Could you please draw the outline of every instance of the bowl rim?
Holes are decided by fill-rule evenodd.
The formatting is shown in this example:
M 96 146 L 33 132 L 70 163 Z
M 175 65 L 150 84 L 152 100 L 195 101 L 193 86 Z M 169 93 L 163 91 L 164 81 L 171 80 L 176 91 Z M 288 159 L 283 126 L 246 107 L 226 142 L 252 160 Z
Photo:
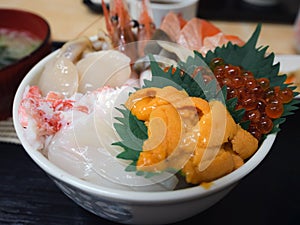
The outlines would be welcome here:
M 23 57 L 11 64 L 1 69 L 0 68 L 0 73 L 5 71 L 9 70 L 14 67 L 18 64 L 20 64 L 23 62 L 24 62 L 30 58 L 46 46 L 47 46 L 51 39 L 51 31 L 50 26 L 46 19 L 43 17 L 37 14 L 25 10 L 8 8 L 0 8 L 0 14 L 4 11 L 12 13 L 12 12 L 17 13 L 27 14 L 32 16 L 40 20 L 45 25 L 46 25 L 47 32 L 45 38 L 41 40 L 41 44 L 33 51 L 29 54 Z
M 154 9 L 165 10 L 171 11 L 173 10 L 180 9 L 191 6 L 197 4 L 199 0 L 187 0 L 183 1 L 177 0 L 172 0 L 168 2 L 172 2 L 171 4 L 163 3 L 150 3 L 152 8 Z
M 23 147 L 34 162 L 49 175 L 67 184 L 75 187 L 83 191 L 91 193 L 97 196 L 100 196 L 122 202 L 138 204 L 156 203 L 158 204 L 190 200 L 211 195 L 224 189 L 236 183 L 247 175 L 260 164 L 271 149 L 277 135 L 278 134 L 269 134 L 252 157 L 250 157 L 244 165 L 228 174 L 220 178 L 213 181 L 213 184 L 208 190 L 199 185 L 192 187 L 183 189 L 168 191 L 149 192 L 143 191 L 130 191 L 104 187 L 85 181 L 70 174 L 61 169 L 51 162 L 39 151 L 33 149 L 25 138 L 23 132 L 23 128 L 19 122 L 18 117 L 18 111 L 21 99 L 25 89 L 29 84 L 31 84 L 37 74 L 41 73 L 44 65 L 58 53 L 59 49 L 58 49 L 44 58 L 29 71 L 20 84 L 15 95 L 13 105 L 13 122 L 17 135 L 20 140 Z

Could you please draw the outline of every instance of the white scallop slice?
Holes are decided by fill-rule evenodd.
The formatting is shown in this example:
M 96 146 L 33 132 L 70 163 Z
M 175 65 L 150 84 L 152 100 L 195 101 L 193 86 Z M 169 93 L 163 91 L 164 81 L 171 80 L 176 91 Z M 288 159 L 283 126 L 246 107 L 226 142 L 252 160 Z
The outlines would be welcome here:
M 52 91 L 58 92 L 65 96 L 65 97 L 69 97 L 73 95 L 77 91 L 78 87 L 78 82 L 79 78 L 77 69 L 75 65 L 68 59 L 64 57 L 55 58 L 45 65 L 45 68 L 41 76 L 37 85 L 39 86 L 44 96 L 49 92 Z
M 94 52 L 88 54 L 82 59 L 77 63 L 77 67 L 79 74 L 79 92 L 84 93 L 89 91 L 93 91 L 103 86 L 117 87 L 122 85 L 130 78 L 131 74 L 130 62 L 130 58 L 124 54 L 116 50 L 104 50 L 100 51 Z

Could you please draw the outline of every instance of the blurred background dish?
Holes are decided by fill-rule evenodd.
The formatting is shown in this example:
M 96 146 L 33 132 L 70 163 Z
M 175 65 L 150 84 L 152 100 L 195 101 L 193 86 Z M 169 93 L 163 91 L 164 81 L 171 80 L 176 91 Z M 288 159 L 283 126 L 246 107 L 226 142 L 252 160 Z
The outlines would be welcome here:
M 288 77 L 286 82 L 293 83 L 297 86 L 296 91 L 299 92 L 300 92 L 300 55 L 295 55 L 276 55 L 275 60 L 275 62 L 280 62 L 280 73 L 282 74 L 286 74 Z M 299 94 L 296 98 L 300 98 Z
M 153 11 L 153 16 L 156 26 L 159 26 L 162 20 L 166 14 L 170 11 L 172 11 L 181 15 L 184 19 L 189 20 L 195 17 L 196 17 L 197 10 L 198 0 L 190 0 L 182 1 L 174 0 L 172 1 L 154 1 L 150 3 L 151 7 Z
M 157 28 L 158 27 L 159 27 L 161 22 L 166 14 L 171 11 L 182 16 L 184 19 L 189 20 L 195 17 L 197 12 L 198 4 L 199 0 L 187 0 L 183 1 L 179 0 L 150 0 L 150 7 L 152 11 L 153 15 L 154 22 Z M 136 0 L 132 1 L 128 1 L 130 10 L 132 15 L 137 18 L 137 3 L 142 2 L 139 0 Z
M 50 27 L 46 20 L 36 14 L 22 10 L 10 9 L 0 9 L 0 97 L 0 121 L 11 116 L 13 98 L 19 84 L 25 75 L 38 61 L 51 52 L 51 36 Z

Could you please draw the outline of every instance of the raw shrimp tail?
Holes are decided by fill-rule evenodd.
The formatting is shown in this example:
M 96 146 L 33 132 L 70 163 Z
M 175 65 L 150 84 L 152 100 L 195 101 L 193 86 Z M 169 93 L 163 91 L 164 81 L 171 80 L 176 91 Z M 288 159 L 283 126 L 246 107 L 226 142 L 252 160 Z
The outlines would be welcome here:
M 149 13 L 149 0 L 144 0 L 142 1 L 141 12 L 139 18 L 139 24 L 141 25 L 139 28 L 138 40 L 150 40 L 155 30 L 155 25 L 152 18 Z M 143 30 L 146 32 L 141 32 L 141 30 Z
M 143 0 L 140 6 L 140 13 L 138 22 L 139 24 L 138 32 L 137 37 L 139 42 L 138 45 L 138 50 L 139 56 L 143 56 L 144 54 L 144 50 L 148 40 L 151 40 L 156 30 L 156 28 L 151 15 L 152 14 L 150 10 L 151 10 L 149 6 L 149 0 Z
M 106 16 L 106 17 L 108 21 L 108 25 L 110 30 L 110 34 L 112 38 L 113 42 L 116 48 L 119 44 L 124 44 L 136 41 L 136 37 L 132 30 L 132 27 L 131 18 L 128 11 L 127 7 L 124 3 L 123 0 L 111 0 L 110 5 L 110 11 L 109 16 Z
M 108 31 L 109 35 L 112 35 L 113 31 L 112 30 L 112 24 L 110 18 L 109 12 L 105 3 L 104 0 L 101 0 L 101 1 L 103 12 L 105 18 L 107 33 Z
M 137 40 L 136 34 L 133 31 L 133 24 L 126 5 L 123 0 L 110 0 L 109 12 L 105 5 L 103 8 L 104 14 L 106 21 L 106 25 L 108 33 L 112 41 L 112 45 L 120 51 L 124 53 L 129 56 L 132 60 L 136 60 L 136 46 L 133 42 Z

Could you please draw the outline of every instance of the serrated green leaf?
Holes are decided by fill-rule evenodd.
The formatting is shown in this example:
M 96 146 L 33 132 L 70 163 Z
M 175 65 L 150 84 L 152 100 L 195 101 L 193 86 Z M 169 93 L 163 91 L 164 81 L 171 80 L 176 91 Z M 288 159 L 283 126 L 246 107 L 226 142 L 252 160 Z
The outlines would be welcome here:
M 238 100 L 235 96 L 235 98 L 231 98 L 227 100 L 226 105 L 227 105 L 227 109 L 230 111 L 233 111 L 234 110 Z
M 276 133 L 280 131 L 281 130 L 280 128 L 280 124 L 284 123 L 286 120 L 286 118 L 279 118 L 274 120 L 273 121 L 273 128 L 271 132 L 269 133 Z
M 250 121 L 248 120 L 246 121 L 242 121 L 241 120 L 240 125 L 244 130 L 248 130 L 250 123 Z
M 242 108 L 243 109 L 240 109 L 232 111 L 232 116 L 236 123 L 240 123 L 241 122 L 246 110 Z
M 124 151 L 117 155 L 117 158 L 128 160 L 132 160 L 137 161 L 139 157 L 140 153 L 140 151 L 134 150 L 128 147 L 121 142 L 115 142 L 117 143 L 113 143 L 113 145 L 119 146 L 123 148 Z
M 139 120 L 131 113 L 129 115 L 129 124 L 131 132 L 138 138 L 144 141 L 145 140 L 148 138 L 148 132 L 147 128 L 143 122 Z
M 144 123 L 136 118 L 127 108 L 122 109 L 117 107 L 118 112 L 119 110 L 124 117 L 117 117 L 116 119 L 120 123 L 114 123 L 114 127 L 121 139 L 121 141 L 112 144 L 119 146 L 123 148 L 123 152 L 117 155 L 117 158 L 128 160 L 132 160 L 134 164 L 128 166 L 127 170 L 132 169 L 139 157 L 140 153 L 142 150 L 143 143 L 148 137 L 147 133 L 147 129 Z
M 125 169 L 126 172 L 136 172 L 137 171 L 136 168 L 136 161 L 133 161 L 132 163 L 128 165 Z

